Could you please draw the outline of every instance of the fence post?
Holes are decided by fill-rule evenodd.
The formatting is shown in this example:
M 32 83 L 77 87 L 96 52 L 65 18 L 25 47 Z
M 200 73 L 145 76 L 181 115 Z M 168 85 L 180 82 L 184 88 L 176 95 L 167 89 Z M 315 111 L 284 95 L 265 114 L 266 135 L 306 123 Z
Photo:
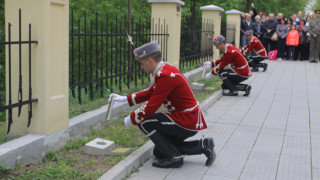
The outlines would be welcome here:
M 232 9 L 234 10 L 230 10 L 226 12 L 227 16 L 227 23 L 232 24 L 236 25 L 235 26 L 235 46 L 238 48 L 240 48 L 240 34 L 241 20 L 241 16 L 240 18 L 241 12 L 237 10 Z
M 148 0 L 149 3 L 152 3 L 152 15 L 151 17 L 153 22 L 157 23 L 160 19 L 160 24 L 163 24 L 164 20 L 166 22 L 165 23 L 168 27 L 168 31 L 165 33 L 169 34 L 168 38 L 167 39 L 167 44 L 165 49 L 168 51 L 166 52 L 167 58 L 167 62 L 172 63 L 175 67 L 179 68 L 180 50 L 181 27 L 181 6 L 184 5 L 184 2 L 180 0 Z M 152 24 L 154 23 L 151 23 L 151 32 L 154 33 L 158 30 Z M 150 39 L 154 39 L 152 35 Z
M 69 71 L 68 67 L 69 61 L 69 49 L 68 44 L 69 40 L 69 0 L 30 0 L 27 2 L 24 0 L 5 0 L 5 14 L 6 30 L 8 27 L 8 22 L 12 24 L 11 40 L 16 42 L 19 38 L 19 8 L 22 11 L 21 30 L 22 41 L 28 41 L 28 30 L 29 22 L 32 26 L 32 40 L 38 40 L 38 45 L 33 44 L 31 50 L 32 58 L 32 97 L 37 98 L 38 102 L 33 104 L 32 117 L 30 127 L 27 129 L 28 113 L 28 106 L 22 106 L 21 116 L 18 118 L 18 108 L 13 108 L 13 122 L 8 139 L 26 134 L 51 134 L 68 127 L 69 111 L 68 101 Z M 12 46 L 12 51 L 11 55 L 12 63 L 12 98 L 15 103 L 18 98 L 18 84 L 19 74 L 14 72 L 20 67 L 18 62 L 19 56 L 19 50 L 17 46 Z M 28 99 L 28 76 L 29 70 L 28 58 L 29 54 L 27 45 L 22 45 L 22 78 L 23 100 Z M 6 66 L 6 82 L 8 85 L 8 66 Z M 8 63 L 8 49 L 6 49 L 6 60 Z M 8 38 L 8 32 L 6 32 L 6 41 Z M 8 87 L 7 89 L 7 99 L 8 97 Z
M 221 34 L 221 12 L 225 10 L 224 9 L 214 5 L 207 5 L 209 6 L 204 6 L 199 9 L 202 10 L 202 19 L 205 19 L 212 20 L 212 21 L 214 25 L 214 30 L 213 28 L 214 33 L 213 38 Z M 215 60 L 219 58 L 219 51 L 214 45 L 213 50 L 213 59 Z

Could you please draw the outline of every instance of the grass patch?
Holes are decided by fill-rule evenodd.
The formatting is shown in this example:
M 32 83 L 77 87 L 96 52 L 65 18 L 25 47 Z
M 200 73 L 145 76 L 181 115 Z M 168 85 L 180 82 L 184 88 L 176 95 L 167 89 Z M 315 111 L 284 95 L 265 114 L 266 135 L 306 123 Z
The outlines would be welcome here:
M 0 111 L 0 122 L 2 122 L 6 121 L 6 111 L 2 111 L 1 113 Z M 4 105 L 1 105 L 1 102 L 0 105 L 1 106 L 5 106 L 5 103 L 2 104 Z
M 196 79 L 190 83 L 196 82 L 201 83 L 206 85 L 206 90 L 204 91 L 194 91 L 194 94 L 198 102 L 199 100 L 200 104 L 202 102 L 209 96 L 216 91 L 220 90 L 221 88 L 222 81 L 221 80 L 218 76 L 214 76 L 210 79 L 202 79 L 200 78 Z
M 181 67 L 179 70 L 183 73 L 185 73 L 198 68 L 202 66 L 202 64 L 195 64 L 193 65 L 191 64 L 184 67 Z
M 58 159 L 57 153 L 55 152 L 48 152 L 45 154 L 44 161 L 57 161 Z
M 11 168 L 4 165 L 1 165 L 0 163 L 0 177 L 4 176 L 7 172 L 8 174 L 8 170 L 9 172 Z
M 117 144 L 117 147 L 129 147 L 135 150 L 144 144 L 149 139 L 137 128 L 132 128 L 126 129 L 121 118 L 116 121 L 110 121 L 103 127 L 99 129 L 92 129 L 92 132 L 86 137 L 73 141 L 68 141 L 63 149 L 56 152 L 47 152 L 42 163 L 18 167 L 14 169 L 4 168 L 4 170 L 0 170 L 0 179 L 73 179 L 97 179 L 105 173 L 109 169 L 125 158 L 127 156 L 94 156 L 85 154 L 82 149 L 84 144 L 98 137 L 100 138 L 112 140 Z
M 64 148 L 67 150 L 76 149 L 74 148 L 79 148 L 84 145 L 85 145 L 88 141 L 89 143 L 88 138 L 81 138 L 74 141 L 70 141 L 72 140 L 67 141 L 67 142 Z
M 0 144 L 2 144 L 6 142 L 6 125 L 7 127 L 6 121 L 0 121 Z

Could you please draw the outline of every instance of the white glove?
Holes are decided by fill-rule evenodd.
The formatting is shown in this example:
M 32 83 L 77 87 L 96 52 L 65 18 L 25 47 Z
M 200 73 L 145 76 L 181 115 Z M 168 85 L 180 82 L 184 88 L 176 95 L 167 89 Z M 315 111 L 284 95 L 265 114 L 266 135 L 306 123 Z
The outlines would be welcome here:
M 128 116 L 124 118 L 124 123 L 127 129 L 128 127 L 129 129 L 129 125 L 132 124 L 131 119 L 129 114 Z
M 209 62 L 205 62 L 204 65 L 204 66 L 208 67 L 212 67 L 212 62 L 208 61 Z
M 108 102 L 110 102 L 111 98 L 111 96 L 113 96 L 113 100 L 121 102 L 125 102 L 128 101 L 126 96 L 121 96 L 117 94 L 112 93 L 109 98 Z
M 214 75 L 210 72 L 206 74 L 204 78 L 207 79 L 209 79 Z

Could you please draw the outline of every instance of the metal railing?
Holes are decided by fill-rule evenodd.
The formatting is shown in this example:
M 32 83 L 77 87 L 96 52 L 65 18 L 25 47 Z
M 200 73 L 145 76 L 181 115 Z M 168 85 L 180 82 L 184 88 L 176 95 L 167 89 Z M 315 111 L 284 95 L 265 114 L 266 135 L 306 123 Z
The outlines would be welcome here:
M 153 20 L 138 18 L 140 19 L 130 18 L 130 24 L 127 17 L 110 17 L 107 13 L 104 15 L 97 13 L 89 15 L 85 12 L 75 13 L 72 9 L 70 19 L 71 25 L 69 39 L 70 37 L 70 77 L 69 84 L 73 98 L 77 97 L 80 104 L 82 103 L 82 94 L 89 94 L 91 101 L 99 94 L 99 97 L 104 97 L 105 91 L 110 90 L 112 93 L 116 87 L 121 91 L 125 85 L 129 90 L 131 82 L 134 82 L 134 86 L 138 85 L 138 78 L 144 85 L 146 80 L 150 81 L 149 76 L 141 70 L 139 65 L 135 59 L 127 39 L 126 30 L 133 38 L 133 42 L 136 47 L 140 46 L 148 42 L 152 39 L 157 39 L 162 48 L 164 59 L 166 59 L 166 46 L 168 33 L 167 26 L 159 21 L 159 25 Z M 151 27 L 155 28 L 151 32 Z
M 199 23 L 195 28 L 191 25 L 189 21 L 183 21 L 182 24 L 181 32 L 180 55 L 180 69 L 183 68 L 189 67 L 191 66 L 200 65 L 204 62 L 210 60 L 210 57 L 214 56 L 213 55 L 213 46 L 211 41 L 208 37 L 208 36 L 212 37 L 214 32 L 213 29 L 214 29 L 214 25 L 212 20 L 204 19 L 198 19 L 200 20 L 195 21 Z
M 226 42 L 235 45 L 235 41 L 236 29 L 236 24 L 226 23 L 227 22 L 222 22 L 221 25 L 221 35 L 222 35 L 226 38 Z
M 32 40 L 31 33 L 31 24 L 29 24 L 29 38 L 27 41 L 23 41 L 22 39 L 21 20 L 21 9 L 19 9 L 19 40 L 17 41 L 12 41 L 11 38 L 11 29 L 13 25 L 10 23 L 8 23 L 8 41 L 6 42 L 0 42 L 0 45 L 7 45 L 8 47 L 8 53 L 7 51 L 8 59 L 8 74 L 7 72 L 8 78 L 8 102 L 6 106 L 4 106 L 0 107 L 0 112 L 3 111 L 8 111 L 8 122 L 7 135 L 10 131 L 10 127 L 13 122 L 13 114 L 12 109 L 18 107 L 18 116 L 22 115 L 21 114 L 21 110 L 22 106 L 27 105 L 28 105 L 28 122 L 27 127 L 29 127 L 31 123 L 32 113 L 32 103 L 38 101 L 38 99 L 36 99 L 32 98 L 32 82 L 31 71 L 32 73 L 31 66 L 31 48 L 32 44 L 36 44 L 39 42 L 37 41 Z M 11 55 L 12 53 L 12 45 L 19 45 L 19 53 L 18 51 L 19 57 L 18 61 L 19 63 L 19 68 L 18 72 L 19 76 L 19 83 L 17 91 L 18 91 L 18 102 L 16 103 L 12 103 L 12 62 L 16 59 L 12 59 Z M 29 49 L 28 56 L 29 67 L 28 78 L 28 90 L 29 88 L 28 96 L 28 100 L 23 100 L 23 96 L 22 67 L 22 61 L 24 57 L 22 57 L 22 45 L 28 45 L 28 51 Z

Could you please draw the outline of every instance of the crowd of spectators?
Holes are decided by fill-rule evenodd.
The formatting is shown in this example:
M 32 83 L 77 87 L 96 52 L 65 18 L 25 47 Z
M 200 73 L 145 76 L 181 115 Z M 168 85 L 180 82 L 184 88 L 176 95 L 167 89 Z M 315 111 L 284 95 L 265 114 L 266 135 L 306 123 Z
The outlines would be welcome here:
M 252 2 L 252 10 L 247 13 L 243 13 L 241 16 L 241 37 L 241 46 L 243 47 L 248 44 L 246 37 L 243 32 L 248 30 L 253 30 L 254 34 L 263 44 L 268 54 L 270 51 L 277 50 L 277 60 L 310 60 L 310 62 L 318 62 L 319 58 L 320 48 L 320 10 L 316 10 L 313 15 L 306 13 L 304 17 L 302 11 L 300 11 L 296 14 L 293 14 L 288 17 L 284 17 L 283 13 L 278 13 L 276 17 L 274 13 L 269 13 L 267 17 L 261 10 L 258 14 Z

